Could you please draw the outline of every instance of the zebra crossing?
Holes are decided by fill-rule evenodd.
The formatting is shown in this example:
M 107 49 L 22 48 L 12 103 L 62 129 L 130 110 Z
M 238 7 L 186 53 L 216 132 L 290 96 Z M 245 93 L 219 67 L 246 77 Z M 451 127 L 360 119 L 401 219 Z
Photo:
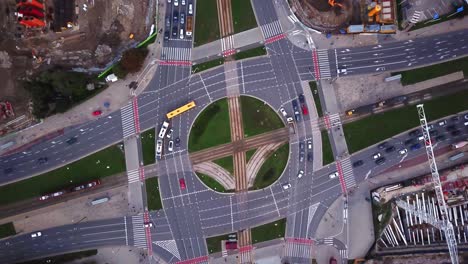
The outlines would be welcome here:
M 170 253 L 177 258 L 180 259 L 180 254 L 177 247 L 175 240 L 165 240 L 163 241 L 158 241 L 152 242 L 156 245 L 162 248 Z
M 344 182 L 345 184 L 347 190 L 356 186 L 356 182 L 355 179 L 351 162 L 348 156 L 345 158 L 337 162 L 338 171 L 341 171 L 341 176 L 342 174 Z
M 123 137 L 124 139 L 135 134 L 136 134 L 134 114 L 134 111 L 133 102 L 130 103 L 121 108 L 121 117 L 123 133 Z
M 318 79 L 329 79 L 331 78 L 330 65 L 328 55 L 328 50 L 324 49 L 320 50 L 317 50 L 317 63 L 319 67 L 320 74 Z
M 332 238 L 325 238 L 324 240 L 324 244 L 329 245 L 334 245 L 334 239 Z
M 291 241 L 287 241 L 285 247 L 285 253 L 284 255 L 291 258 L 307 258 L 305 259 L 311 258 L 312 254 L 312 244 L 298 243 L 297 243 Z
M 145 249 L 147 249 L 146 230 L 145 232 L 144 224 L 143 215 L 135 215 L 137 216 L 132 216 L 133 239 L 133 246 Z
M 338 113 L 333 113 L 335 114 L 332 114 L 324 116 L 324 121 L 325 125 L 328 130 L 332 128 L 341 126 L 341 121 L 340 117 Z
M 411 23 L 415 24 L 425 19 L 425 16 L 423 11 L 415 11 L 412 16 L 410 20 Z
M 140 170 L 138 169 L 135 169 L 127 171 L 127 176 L 129 185 L 131 183 L 132 183 L 141 181 L 140 180 Z
M 165 47 L 163 47 L 161 55 L 161 60 L 166 61 L 190 61 L 191 59 L 191 49 L 189 48 L 166 47 Z
M 235 51 L 234 39 L 233 35 L 231 35 L 221 39 L 222 51 L 224 57 L 230 56 L 234 54 L 235 54 L 236 50 Z
M 270 23 L 266 24 L 265 24 L 261 26 L 262 32 L 264 36 L 265 40 L 267 40 L 273 37 L 284 33 L 282 29 L 279 21 L 277 20 L 274 21 Z
M 341 249 L 343 250 L 339 250 L 339 253 L 341 257 L 341 259 L 344 259 L 342 260 L 348 259 L 348 253 L 346 249 Z

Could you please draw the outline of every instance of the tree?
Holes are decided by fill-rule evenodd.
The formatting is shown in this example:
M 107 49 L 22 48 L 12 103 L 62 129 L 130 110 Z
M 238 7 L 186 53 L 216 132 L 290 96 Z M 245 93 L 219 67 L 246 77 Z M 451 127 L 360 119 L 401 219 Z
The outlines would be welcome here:
M 113 71 L 116 76 L 120 78 L 124 78 L 128 73 L 132 73 L 140 71 L 143 65 L 145 59 L 148 53 L 148 49 L 146 47 L 142 48 L 136 48 L 130 49 L 124 52 L 122 57 L 118 64 L 114 66 Z

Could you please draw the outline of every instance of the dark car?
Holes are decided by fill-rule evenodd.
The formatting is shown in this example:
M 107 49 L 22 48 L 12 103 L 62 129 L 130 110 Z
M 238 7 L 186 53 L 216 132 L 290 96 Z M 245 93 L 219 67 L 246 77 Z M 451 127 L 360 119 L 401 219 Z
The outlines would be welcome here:
M 395 151 L 395 147 L 394 146 L 390 146 L 386 148 L 385 151 L 386 153 L 390 153 L 394 151 Z
M 164 34 L 164 40 L 167 40 L 165 41 L 169 40 L 170 36 L 170 32 L 169 31 L 165 31 Z
M 5 168 L 4 170 L 4 174 L 9 174 L 13 172 L 13 168 L 9 167 L 11 168 Z
M 175 146 L 178 147 L 180 146 L 180 138 L 176 138 L 175 141 Z
M 451 136 L 454 137 L 459 136 L 461 134 L 461 130 L 455 130 L 451 132 Z
M 458 122 L 460 119 L 461 118 L 457 115 L 458 116 L 454 116 L 449 119 L 454 122 Z
M 165 26 L 168 28 L 170 28 L 170 24 L 171 26 L 170 21 L 170 17 L 166 17 L 165 20 Z
M 36 161 L 40 164 L 43 164 L 47 162 L 48 160 L 48 158 L 46 157 L 42 157 L 40 158 Z
M 443 141 L 446 140 L 446 136 L 444 135 L 440 135 L 436 137 L 435 140 L 437 142 Z
M 411 145 L 417 142 L 417 139 L 415 138 L 411 138 L 404 141 L 405 146 L 406 145 Z
M 298 161 L 303 162 L 304 161 L 305 153 L 304 151 L 300 151 L 300 157 L 299 155 L 300 160 Z
M 412 131 L 407 134 L 411 137 L 415 137 L 422 132 L 418 129 L 416 129 Z
M 298 111 L 298 104 L 296 100 L 292 100 L 292 104 L 294 111 Z
M 454 125 L 450 125 L 446 127 L 447 132 L 448 131 L 452 131 L 456 130 L 456 126 Z
M 382 157 L 378 159 L 374 162 L 378 165 L 381 165 L 385 163 L 386 160 L 385 157 Z
M 437 136 L 438 135 L 438 131 L 436 130 L 430 130 L 429 132 L 430 136 Z
M 379 149 L 384 149 L 388 147 L 388 143 L 386 142 L 384 142 L 380 144 L 377 146 Z
M 70 138 L 67 140 L 66 141 L 67 144 L 71 145 L 77 142 L 77 138 L 75 137 L 71 137 L 73 138 Z
M 308 152 L 307 157 L 308 162 L 312 162 L 313 160 L 313 153 L 312 152 Z
M 299 94 L 298 98 L 300 103 L 304 104 L 305 102 L 305 98 L 303 94 Z
M 357 161 L 352 164 L 354 168 L 355 167 L 358 167 L 363 165 L 364 164 L 363 160 L 359 160 Z
M 177 33 L 179 33 L 177 31 L 178 29 L 176 25 L 175 27 L 173 27 L 172 31 L 172 35 L 176 37 L 177 37 Z
M 178 20 L 178 18 L 179 14 L 177 10 L 176 9 L 173 13 L 173 23 L 176 24 L 177 24 Z
M 413 151 L 417 150 L 421 148 L 421 144 L 418 143 L 413 145 L 410 147 L 411 152 L 412 151 Z

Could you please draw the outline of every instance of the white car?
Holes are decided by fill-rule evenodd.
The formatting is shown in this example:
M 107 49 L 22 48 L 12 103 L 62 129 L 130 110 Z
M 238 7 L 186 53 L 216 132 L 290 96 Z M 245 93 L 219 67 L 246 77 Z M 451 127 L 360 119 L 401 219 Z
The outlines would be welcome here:
M 286 119 L 288 123 L 292 123 L 294 121 L 292 117 L 287 117 L 287 119 Z
M 171 3 L 171 0 L 166 1 L 169 3 Z
M 338 177 L 338 172 L 337 171 L 335 172 L 330 174 L 329 177 L 330 179 L 334 179 L 334 178 Z
M 193 5 L 191 4 L 189 4 L 189 8 L 188 12 L 191 16 L 193 13 Z
M 166 135 L 166 137 L 170 139 L 172 137 L 173 129 L 172 128 L 170 129 L 169 130 Z
M 343 74 L 347 73 L 347 70 L 343 68 L 343 69 L 338 68 L 337 71 L 338 74 L 341 74 L 339 73 Z
M 185 0 L 181 0 L 181 4 L 184 5 L 186 4 L 186 1 Z
M 288 116 L 287 115 L 287 113 L 283 107 L 282 106 L 279 110 L 284 117 Z
M 178 7 L 177 6 L 179 5 L 178 0 L 174 0 L 174 6 Z
M 290 183 L 286 183 L 282 185 L 282 188 L 285 190 L 289 189 L 291 186 L 291 184 Z
M 400 155 L 403 155 L 407 153 L 407 149 L 406 148 L 404 149 L 400 149 L 399 152 Z
M 31 236 L 32 238 L 41 237 L 42 235 L 42 233 L 40 232 L 34 232 L 36 233 L 32 233 Z
M 312 142 L 310 139 L 307 143 L 309 151 L 310 150 L 312 149 Z
M 300 170 L 297 175 L 297 178 L 300 178 L 304 176 L 304 171 L 302 170 Z
M 153 226 L 151 222 L 147 222 L 149 223 L 144 223 L 144 227 L 147 228 L 149 228 Z
M 162 153 L 162 147 L 163 143 L 162 140 L 158 139 L 157 141 L 156 150 L 157 153 Z
M 168 146 L 168 151 L 171 152 L 173 151 L 173 141 L 171 141 L 173 140 L 169 141 Z
M 375 153 L 373 156 L 374 161 L 375 160 L 381 157 L 381 153 L 377 152 L 379 153 Z
M 437 125 L 441 126 L 445 126 L 447 123 L 447 121 L 445 120 L 443 120 L 437 123 L 439 124 Z
M 180 29 L 180 36 L 179 37 L 180 39 L 184 39 L 184 29 Z

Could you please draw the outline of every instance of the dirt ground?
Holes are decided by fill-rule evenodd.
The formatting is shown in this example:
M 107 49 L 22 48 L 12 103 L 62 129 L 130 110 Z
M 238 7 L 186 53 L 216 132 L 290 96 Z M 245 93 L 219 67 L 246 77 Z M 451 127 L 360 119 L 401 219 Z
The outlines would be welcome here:
M 291 7 L 300 20 L 306 25 L 312 28 L 328 31 L 333 31 L 349 23 L 353 16 L 353 12 L 357 12 L 360 10 L 355 10 L 354 6 L 354 2 L 360 0 L 335 0 L 337 4 L 332 7 L 328 2 L 328 0 L 290 0 Z
M 0 101 L 7 100 L 11 102 L 15 111 L 16 116 L 0 121 L 0 130 L 2 130 L 2 125 L 20 116 L 28 113 L 29 94 L 21 86 L 19 80 L 46 69 L 59 66 L 67 69 L 78 68 L 99 72 L 112 62 L 113 58 L 125 49 L 143 40 L 147 37 L 154 19 L 154 8 L 148 8 L 152 0 L 139 1 L 125 0 L 75 0 L 75 19 L 73 27 L 60 32 L 54 32 L 49 29 L 51 21 L 47 21 L 47 27 L 42 30 L 33 29 L 27 30 L 17 23 L 14 13 L 16 9 L 14 0 L 2 0 L 0 4 L 0 12 L 7 15 L 0 16 L 0 28 L 2 32 L 0 36 L 0 77 L 3 81 L 2 89 L 0 89 Z M 45 0 L 46 12 L 46 18 L 54 6 L 55 0 Z M 133 39 L 128 38 L 131 34 L 135 35 Z M 19 33 L 23 33 L 23 37 L 18 37 Z M 85 3 L 88 8 L 83 8 Z

